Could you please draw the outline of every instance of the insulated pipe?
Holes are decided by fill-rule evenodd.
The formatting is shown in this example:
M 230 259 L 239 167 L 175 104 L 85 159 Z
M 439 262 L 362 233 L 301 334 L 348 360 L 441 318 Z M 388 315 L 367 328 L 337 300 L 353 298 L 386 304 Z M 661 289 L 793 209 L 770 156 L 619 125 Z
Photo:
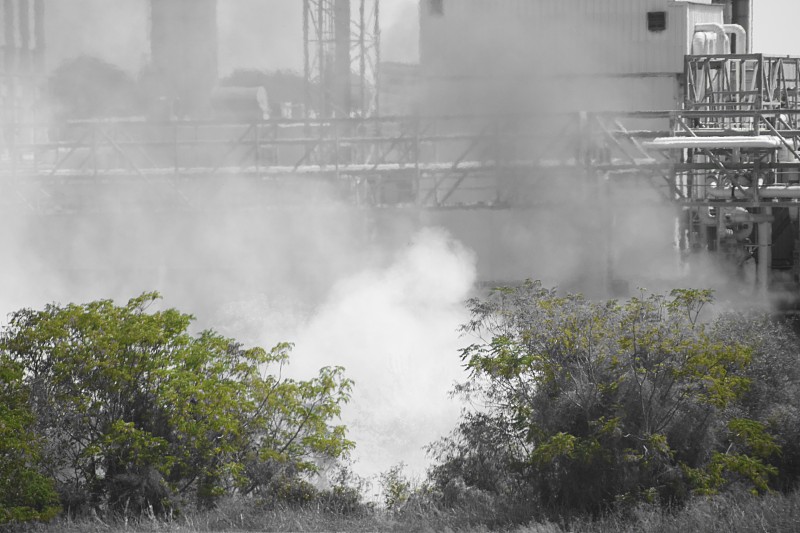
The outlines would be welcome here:
M 772 223 L 767 222 L 758 223 L 758 256 L 757 277 L 759 289 L 762 294 L 767 294 L 769 287 L 769 275 L 771 268 Z M 764 208 L 764 215 L 768 216 L 772 216 L 772 208 Z
M 736 36 L 736 50 L 733 49 L 732 40 L 731 43 L 731 48 L 730 52 L 733 54 L 737 54 L 747 53 L 747 32 L 740 24 L 724 24 L 722 26 L 727 36 L 728 34 L 732 34 Z
M 695 25 L 694 32 L 714 32 L 717 36 L 718 46 L 722 46 L 722 50 L 716 53 L 727 54 L 730 50 L 730 46 L 729 39 L 723 25 L 715 23 L 700 23 Z
M 764 199 L 800 199 L 800 185 L 779 185 L 777 186 L 770 186 L 759 189 L 759 196 Z M 739 189 L 735 189 L 732 195 L 730 187 L 722 188 L 708 187 L 706 191 L 707 196 L 716 199 L 752 199 L 752 195 L 746 194 L 746 192 Z
M 748 136 L 721 136 L 687 137 L 657 137 L 650 141 L 643 142 L 642 146 L 649 149 L 663 150 L 672 149 L 709 149 L 726 148 L 730 149 L 743 148 L 776 149 L 782 146 L 780 138 L 776 136 L 766 135 Z
M 703 32 L 697 31 L 694 35 L 692 42 L 692 48 L 691 53 L 694 55 L 711 55 L 714 51 L 710 48 L 716 45 L 716 35 L 709 32 Z
M 730 54 L 744 54 L 748 53 L 748 49 L 747 32 L 740 24 L 724 24 L 723 27 L 726 33 L 734 35 L 735 39 L 730 40 Z M 733 80 L 734 86 L 733 91 L 736 92 L 743 90 L 741 86 L 742 78 L 742 65 L 739 63 L 732 63 L 731 66 L 735 71 L 735 75 Z
M 776 199 L 800 199 L 800 186 L 796 185 L 790 186 L 770 186 L 760 191 L 761 198 Z

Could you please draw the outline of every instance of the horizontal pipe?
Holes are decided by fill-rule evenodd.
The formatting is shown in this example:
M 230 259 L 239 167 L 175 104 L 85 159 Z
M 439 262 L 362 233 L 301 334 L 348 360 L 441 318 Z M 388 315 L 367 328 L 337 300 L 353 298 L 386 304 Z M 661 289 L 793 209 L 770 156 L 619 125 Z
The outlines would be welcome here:
M 800 199 L 800 185 L 776 185 L 760 188 L 758 192 L 761 199 Z M 732 191 L 731 187 L 723 188 L 708 187 L 706 191 L 707 196 L 717 199 L 748 199 L 754 196 L 747 194 L 746 189 L 736 189 Z
M 731 136 L 686 137 L 660 137 L 647 142 L 642 143 L 645 148 L 660 150 L 671 149 L 690 149 L 695 148 L 699 149 L 732 148 L 758 148 L 771 149 L 780 147 L 782 143 L 777 136 L 760 135 L 756 136 Z
M 725 24 L 722 26 L 726 34 L 732 34 L 736 36 L 736 42 L 738 47 L 740 47 L 744 44 L 745 51 L 739 50 L 735 50 L 731 49 L 730 52 L 734 54 L 743 52 L 746 53 L 748 52 L 747 47 L 747 33 L 745 29 L 741 25 L 737 24 Z

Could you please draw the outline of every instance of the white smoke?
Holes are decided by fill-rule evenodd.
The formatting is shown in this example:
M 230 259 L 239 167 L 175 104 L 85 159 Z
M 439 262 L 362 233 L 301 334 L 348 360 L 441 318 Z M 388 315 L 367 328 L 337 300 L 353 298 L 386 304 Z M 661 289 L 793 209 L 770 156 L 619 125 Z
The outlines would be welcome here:
M 447 399 L 448 392 L 462 375 L 457 353 L 459 338 L 456 330 L 467 318 L 463 304 L 472 289 L 476 275 L 473 255 L 441 229 L 423 229 L 413 237 L 407 248 L 399 252 L 389 267 L 365 270 L 335 284 L 326 301 L 297 337 L 296 361 L 304 367 L 337 364 L 345 366 L 348 374 L 356 383 L 352 401 L 345 412 L 344 418 L 358 447 L 356 470 L 363 473 L 380 472 L 401 461 L 420 472 L 425 466 L 424 446 L 450 430 L 457 419 L 459 407 Z
M 475 255 L 442 229 L 427 227 L 410 234 L 405 246 L 390 253 L 388 261 L 367 264 L 334 283 L 319 306 L 301 308 L 293 301 L 262 296 L 228 305 L 219 317 L 227 325 L 226 332 L 237 331 L 240 337 L 260 332 L 259 344 L 269 346 L 281 340 L 290 340 L 296 344 L 287 373 L 298 378 L 308 378 L 322 366 L 343 366 L 355 385 L 351 401 L 344 411 L 342 419 L 357 447 L 353 455 L 355 472 L 366 477 L 373 476 L 402 461 L 413 473 L 422 474 L 427 464 L 423 447 L 448 432 L 456 423 L 460 409 L 458 403 L 447 396 L 453 385 L 463 377 L 458 352 L 461 340 L 456 330 L 468 319 L 464 302 L 471 294 L 476 278 Z

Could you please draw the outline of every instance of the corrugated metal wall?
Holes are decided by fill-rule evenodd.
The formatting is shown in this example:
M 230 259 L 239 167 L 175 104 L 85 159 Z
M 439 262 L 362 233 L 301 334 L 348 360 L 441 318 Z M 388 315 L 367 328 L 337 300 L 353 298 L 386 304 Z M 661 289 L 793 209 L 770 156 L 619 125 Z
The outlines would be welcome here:
M 455 74 L 471 69 L 495 68 L 497 59 L 525 60 L 522 55 L 543 53 L 563 56 L 556 69 L 565 72 L 615 74 L 679 72 L 683 64 L 682 57 L 687 51 L 687 15 L 695 22 L 723 22 L 722 7 L 666 0 L 444 0 L 442 15 L 434 15 L 422 5 L 421 50 L 423 64 L 437 65 L 435 69 L 442 73 L 442 67 Z M 647 29 L 647 15 L 648 11 L 667 11 L 667 29 L 656 32 Z
M 522 103 L 526 92 L 539 100 L 570 101 L 558 108 L 625 110 L 673 108 L 678 89 L 678 76 L 683 70 L 683 56 L 690 51 L 694 25 L 699 22 L 723 22 L 723 7 L 705 2 L 677 2 L 673 0 L 443 0 L 441 13 L 432 12 L 428 0 L 421 0 L 421 74 L 428 82 L 428 101 L 433 103 L 430 109 L 439 109 L 443 105 L 457 111 L 492 109 L 492 100 Z M 652 32 L 648 27 L 648 12 L 666 12 L 666 29 Z M 639 75 L 646 81 L 631 81 Z M 622 80 L 600 80 L 606 77 Z M 574 78 L 567 83 L 563 78 Z
M 682 56 L 688 52 L 687 17 L 693 22 L 723 22 L 722 6 L 664 0 L 444 0 L 442 16 L 433 14 L 423 5 L 421 27 L 421 47 L 422 63 L 432 66 L 431 71 L 465 74 L 481 68 L 495 69 L 506 60 L 517 62 L 516 69 L 536 69 L 535 57 L 542 53 L 562 58 L 549 64 L 541 59 L 543 67 L 566 73 L 620 74 L 680 72 L 683 64 Z M 667 11 L 667 28 L 663 31 L 649 31 L 647 23 L 647 13 L 653 11 Z
M 664 111 L 677 109 L 681 98 L 679 81 L 677 76 L 622 77 L 600 76 L 585 78 L 569 78 L 514 81 L 491 78 L 464 80 L 440 78 L 427 79 L 423 93 L 426 114 L 439 115 L 477 114 L 554 113 L 570 113 L 578 111 L 607 111 L 618 112 L 655 110 Z

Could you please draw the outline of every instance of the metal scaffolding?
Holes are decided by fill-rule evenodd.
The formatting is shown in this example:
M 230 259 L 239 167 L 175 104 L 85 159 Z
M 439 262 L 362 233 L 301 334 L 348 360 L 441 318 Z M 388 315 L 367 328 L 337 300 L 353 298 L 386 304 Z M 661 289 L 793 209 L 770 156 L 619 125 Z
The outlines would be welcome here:
M 800 285 L 800 58 L 747 54 L 686 56 L 684 102 L 674 111 L 523 114 L 500 116 L 420 116 L 275 119 L 246 122 L 115 120 L 73 121 L 59 124 L 5 123 L 5 142 L 0 151 L 0 182 L 2 209 L 14 204 L 45 212 L 62 209 L 70 197 L 78 201 L 81 188 L 139 189 L 161 206 L 192 206 L 193 191 L 201 184 L 218 184 L 234 177 L 264 184 L 261 194 L 240 196 L 237 201 L 258 208 L 275 203 L 274 184 L 281 188 L 294 187 L 313 198 L 313 187 L 323 182 L 340 193 L 342 200 L 369 207 L 460 208 L 521 208 L 549 205 L 572 206 L 608 194 L 610 209 L 624 208 L 625 194 L 615 183 L 644 185 L 682 209 L 676 243 L 687 256 L 695 252 L 714 254 L 732 269 L 754 268 L 761 290 Z
M 324 117 L 375 116 L 379 114 L 379 100 L 378 93 L 380 54 L 380 0 L 305 0 L 303 9 L 305 90 L 306 113 L 310 116 Z
M 749 262 L 755 264 L 758 285 L 764 291 L 786 283 L 796 286 L 800 279 L 800 82 L 800 58 L 766 56 L 759 54 L 687 56 L 685 61 L 686 91 L 683 109 L 674 114 L 672 135 L 645 143 L 650 150 L 660 152 L 670 160 L 674 173 L 674 185 L 677 195 L 686 207 L 681 233 L 681 247 L 686 250 L 712 252 L 727 259 L 729 265 L 739 269 Z

